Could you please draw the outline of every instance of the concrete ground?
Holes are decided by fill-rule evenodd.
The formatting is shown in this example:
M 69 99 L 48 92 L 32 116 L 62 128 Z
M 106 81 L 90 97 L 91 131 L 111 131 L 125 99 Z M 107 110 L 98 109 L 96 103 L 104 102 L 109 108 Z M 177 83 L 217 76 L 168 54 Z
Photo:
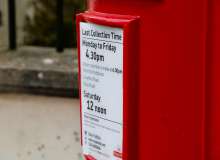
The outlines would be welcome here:
M 8 94 L 0 94 L 0 160 L 80 160 L 80 125 L 79 102 L 77 99 L 60 98 L 28 95 Z

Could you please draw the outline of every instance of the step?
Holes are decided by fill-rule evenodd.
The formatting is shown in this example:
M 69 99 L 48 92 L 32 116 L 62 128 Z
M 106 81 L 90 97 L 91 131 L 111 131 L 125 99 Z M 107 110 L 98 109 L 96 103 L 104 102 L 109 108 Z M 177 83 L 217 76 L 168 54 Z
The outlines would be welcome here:
M 37 94 L 46 94 L 64 96 L 71 96 L 78 97 L 78 76 L 77 53 L 77 49 L 67 49 L 62 53 L 57 53 L 54 48 L 49 48 L 28 46 L 24 46 L 15 51 L 0 51 L 0 92 L 21 92 Z

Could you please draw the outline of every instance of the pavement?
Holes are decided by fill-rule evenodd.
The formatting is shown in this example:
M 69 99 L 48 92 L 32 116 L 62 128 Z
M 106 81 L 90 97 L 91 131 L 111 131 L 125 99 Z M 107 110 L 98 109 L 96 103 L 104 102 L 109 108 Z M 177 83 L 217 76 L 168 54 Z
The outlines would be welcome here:
M 37 96 L 21 94 L 0 94 L 0 160 L 81 160 L 80 137 L 80 121 L 79 100 L 70 98 L 62 98 L 41 96 Z

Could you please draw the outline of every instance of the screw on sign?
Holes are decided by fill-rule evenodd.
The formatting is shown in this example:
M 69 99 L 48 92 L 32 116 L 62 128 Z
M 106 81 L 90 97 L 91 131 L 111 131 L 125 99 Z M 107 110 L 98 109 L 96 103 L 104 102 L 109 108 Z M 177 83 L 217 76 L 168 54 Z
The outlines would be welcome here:
M 85 155 L 86 160 L 98 160 L 96 159 L 90 155 Z
M 122 153 L 121 153 L 118 151 L 114 151 L 113 154 L 115 157 L 122 159 Z

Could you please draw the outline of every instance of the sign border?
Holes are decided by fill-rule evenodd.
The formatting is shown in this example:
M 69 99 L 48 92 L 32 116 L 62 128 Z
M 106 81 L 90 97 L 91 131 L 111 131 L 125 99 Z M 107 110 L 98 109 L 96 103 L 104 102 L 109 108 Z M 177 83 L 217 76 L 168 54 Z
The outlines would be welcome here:
M 123 151 L 122 160 L 131 160 L 138 159 L 137 155 L 138 155 L 138 123 L 138 110 L 137 105 L 138 107 L 139 91 L 139 69 L 140 71 L 139 64 L 139 37 L 140 31 L 139 26 L 139 22 L 140 17 L 138 16 L 112 14 L 109 14 L 91 11 L 86 11 L 88 12 L 82 13 L 77 15 L 76 19 L 77 25 L 77 33 L 78 61 L 78 65 L 79 73 L 78 77 L 79 93 L 81 93 L 81 79 L 80 56 L 80 22 L 85 22 L 92 23 L 100 25 L 119 28 L 123 29 L 124 38 L 123 47 Z M 82 115 L 81 96 L 80 99 L 80 122 L 82 126 Z M 81 146 L 82 144 L 82 127 L 81 128 Z

